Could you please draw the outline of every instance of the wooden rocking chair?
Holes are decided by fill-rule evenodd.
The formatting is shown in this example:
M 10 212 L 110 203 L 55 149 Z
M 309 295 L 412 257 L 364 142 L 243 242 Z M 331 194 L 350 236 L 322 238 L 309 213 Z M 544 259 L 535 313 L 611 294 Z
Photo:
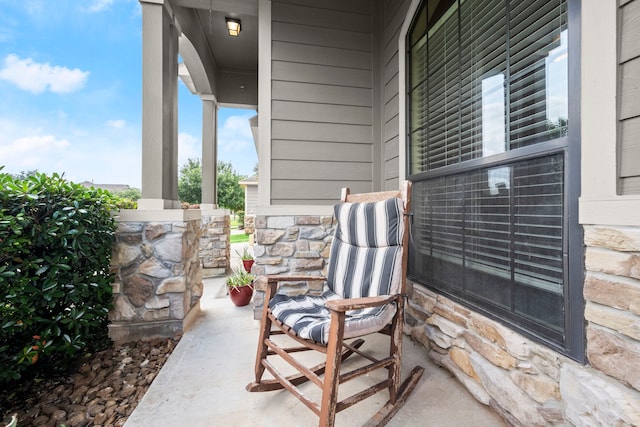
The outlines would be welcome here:
M 286 281 L 318 280 L 318 277 L 300 276 L 267 276 L 267 285 L 255 369 L 255 381 L 247 385 L 247 391 L 288 390 L 319 416 L 319 426 L 333 426 L 337 413 L 385 389 L 389 390 L 389 400 L 365 425 L 385 425 L 405 402 L 423 373 L 423 367 L 416 367 L 401 385 L 401 363 L 408 233 L 408 221 L 410 209 L 410 182 L 403 182 L 401 191 L 394 191 L 350 195 L 348 189 L 343 189 L 341 203 L 335 206 L 336 228 L 330 254 L 327 276 L 322 296 L 288 296 L 276 293 L 278 283 Z M 389 370 L 386 379 L 338 402 L 339 384 L 382 368 Z M 349 343 L 343 340 L 379 332 L 390 336 L 389 356 L 378 360 L 360 350 L 364 342 L 361 338 Z M 313 349 L 326 355 L 326 362 L 312 367 L 304 366 L 292 353 Z M 345 373 L 340 373 L 341 363 L 354 353 L 368 358 L 367 365 Z M 321 388 L 322 394 L 320 405 L 310 399 L 296 387 L 309 380 Z M 284 376 L 267 357 L 280 357 L 300 373 Z M 286 334 L 303 346 L 284 348 L 272 340 L 271 335 Z M 261 379 L 266 368 L 275 379 Z

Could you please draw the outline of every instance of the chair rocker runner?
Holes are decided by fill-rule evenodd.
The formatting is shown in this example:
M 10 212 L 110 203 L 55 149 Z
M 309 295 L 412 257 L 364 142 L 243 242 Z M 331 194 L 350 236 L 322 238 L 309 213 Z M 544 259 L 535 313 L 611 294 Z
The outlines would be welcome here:
M 299 276 L 266 276 L 267 285 L 255 367 L 255 381 L 246 386 L 248 391 L 288 390 L 319 416 L 319 426 L 333 426 L 337 413 L 385 389 L 389 391 L 389 400 L 365 425 L 384 425 L 403 405 L 423 373 L 423 367 L 415 367 L 406 380 L 401 385 L 401 363 L 408 233 L 408 220 L 410 209 L 410 182 L 403 182 L 400 191 L 356 194 L 350 194 L 348 189 L 343 189 L 341 201 L 334 209 L 337 224 L 331 248 L 326 279 L 322 296 L 288 296 L 276 293 L 278 282 L 325 280 L 319 277 Z M 386 379 L 338 402 L 339 384 L 382 368 L 387 369 Z M 364 342 L 360 337 L 372 333 L 382 333 L 390 336 L 388 356 L 378 360 L 360 350 Z M 313 349 L 326 355 L 326 362 L 312 367 L 304 366 L 292 353 Z M 296 386 L 310 380 L 321 389 L 322 396 L 319 404 L 306 397 Z M 364 356 L 368 364 L 344 373 L 340 373 L 341 363 L 353 354 Z M 271 361 L 273 357 L 279 357 L 297 370 L 297 374 L 284 376 Z M 285 334 L 302 345 L 285 348 L 275 342 L 271 336 Z M 275 379 L 262 379 L 266 369 Z M 344 340 L 358 338 L 350 343 Z

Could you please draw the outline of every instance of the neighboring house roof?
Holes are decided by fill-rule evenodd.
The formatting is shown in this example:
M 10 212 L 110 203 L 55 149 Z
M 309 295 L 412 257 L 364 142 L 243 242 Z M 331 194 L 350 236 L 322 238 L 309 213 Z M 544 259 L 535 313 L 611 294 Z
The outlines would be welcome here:
M 241 186 L 252 185 L 258 185 L 258 176 L 256 175 L 249 177 L 241 181 L 239 181 L 239 183 Z
M 131 187 L 125 184 L 98 184 L 88 181 L 84 181 L 79 184 L 83 186 L 89 188 L 91 187 L 104 189 L 115 193 L 130 189 Z

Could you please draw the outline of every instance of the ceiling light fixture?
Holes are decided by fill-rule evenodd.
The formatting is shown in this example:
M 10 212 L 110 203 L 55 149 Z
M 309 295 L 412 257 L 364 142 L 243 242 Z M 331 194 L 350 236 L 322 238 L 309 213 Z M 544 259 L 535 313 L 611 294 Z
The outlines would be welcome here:
M 225 19 L 229 35 L 234 37 L 238 36 L 241 30 L 241 20 L 227 17 Z

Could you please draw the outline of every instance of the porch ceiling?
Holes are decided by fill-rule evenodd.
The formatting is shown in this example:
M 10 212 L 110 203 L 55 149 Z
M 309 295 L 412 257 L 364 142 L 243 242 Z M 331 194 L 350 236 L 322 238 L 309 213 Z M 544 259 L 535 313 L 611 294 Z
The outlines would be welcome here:
M 183 32 L 194 44 L 198 50 L 206 49 L 210 52 L 199 52 L 201 58 L 210 55 L 214 61 L 216 70 L 220 71 L 257 73 L 258 41 L 258 0 L 169 0 Z M 241 31 L 239 37 L 232 37 L 228 35 L 225 21 L 226 17 L 241 19 Z M 206 43 L 197 43 L 196 39 L 201 39 Z

